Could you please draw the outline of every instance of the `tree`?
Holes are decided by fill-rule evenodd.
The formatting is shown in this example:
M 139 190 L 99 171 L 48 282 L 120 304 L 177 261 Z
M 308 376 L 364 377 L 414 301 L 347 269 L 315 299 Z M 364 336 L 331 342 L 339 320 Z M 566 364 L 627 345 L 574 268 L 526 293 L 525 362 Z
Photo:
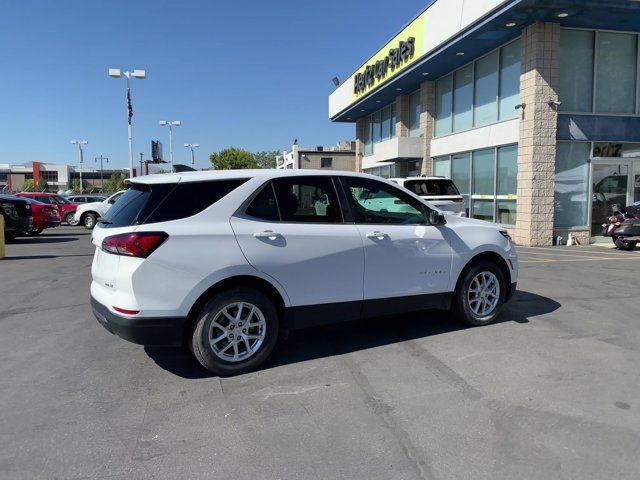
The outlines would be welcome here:
M 259 151 L 254 154 L 255 161 L 258 168 L 267 169 L 271 169 L 276 168 L 277 164 L 276 159 L 281 153 L 278 151 Z
M 34 191 L 34 184 L 33 179 L 28 179 L 22 184 L 21 189 L 21 191 L 28 192 Z
M 218 152 L 211 154 L 209 158 L 212 164 L 214 169 L 218 170 L 241 169 L 247 169 L 256 168 L 256 160 L 253 154 L 245 150 L 244 150 L 231 147 Z
M 79 193 L 80 191 L 80 182 L 79 178 L 76 178 L 72 180 L 71 185 L 71 191 L 72 189 L 75 193 Z
M 36 191 L 40 192 L 44 192 L 46 191 L 48 187 L 48 183 L 47 182 L 44 178 L 40 178 L 37 183 L 36 190 Z
M 125 178 L 124 174 L 120 173 L 113 173 L 110 178 L 110 179 L 105 182 L 105 186 L 104 190 L 110 192 L 114 192 L 125 189 Z

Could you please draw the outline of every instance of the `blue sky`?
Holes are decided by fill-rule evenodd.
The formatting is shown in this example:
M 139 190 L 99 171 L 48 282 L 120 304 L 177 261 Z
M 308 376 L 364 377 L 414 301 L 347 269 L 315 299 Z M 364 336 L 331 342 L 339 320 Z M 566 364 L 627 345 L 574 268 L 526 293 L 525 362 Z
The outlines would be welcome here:
M 425 6 L 427 0 L 405 0 L 401 3 L 378 0 L 266 0 L 262 1 L 190 0 L 176 1 L 88 0 L 12 0 L 1 3 L 0 13 L 0 163 L 18 164 L 29 161 L 77 164 L 77 149 L 68 142 L 73 139 L 86 139 L 85 162 L 101 154 L 111 158 L 111 166 L 127 166 L 127 137 L 124 80 L 109 79 L 107 68 L 146 68 L 148 80 L 133 81 L 134 125 L 134 158 L 139 159 L 139 151 L 149 157 L 151 139 L 161 139 L 168 159 L 168 130 L 158 125 L 158 120 L 182 120 L 183 126 L 174 129 L 174 159 L 177 163 L 189 160 L 183 143 L 199 143 L 198 164 L 205 167 L 210 153 L 232 145 L 252 151 L 288 149 L 294 137 L 308 147 L 354 138 L 355 128 L 350 124 L 332 124 L 327 117 L 327 98 L 333 89 L 331 77 L 345 78 Z

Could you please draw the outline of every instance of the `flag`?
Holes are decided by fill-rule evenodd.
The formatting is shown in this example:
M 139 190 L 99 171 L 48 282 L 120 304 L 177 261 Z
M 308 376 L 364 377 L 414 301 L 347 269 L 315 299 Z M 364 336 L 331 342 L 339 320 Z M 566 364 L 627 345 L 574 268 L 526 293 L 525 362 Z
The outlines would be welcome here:
M 131 121 L 133 116 L 133 112 L 131 98 L 130 91 L 131 90 L 127 89 L 127 96 L 128 116 L 128 121 L 129 125 L 131 125 Z

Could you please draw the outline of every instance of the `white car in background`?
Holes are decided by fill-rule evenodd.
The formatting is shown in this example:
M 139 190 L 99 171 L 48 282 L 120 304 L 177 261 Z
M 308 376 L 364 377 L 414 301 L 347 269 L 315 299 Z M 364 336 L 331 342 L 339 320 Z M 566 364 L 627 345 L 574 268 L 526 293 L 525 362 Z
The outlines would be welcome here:
M 293 329 L 353 319 L 436 308 L 450 310 L 455 317 L 471 325 L 486 325 L 494 321 L 516 289 L 518 266 L 516 250 L 506 231 L 493 223 L 443 214 L 421 198 L 391 182 L 369 175 L 332 171 L 260 169 L 254 170 L 190 172 L 133 177 L 130 187 L 92 231 L 92 241 L 96 248 L 92 269 L 91 302 L 96 319 L 110 332 L 142 345 L 188 345 L 201 365 L 219 375 L 239 374 L 258 367 L 270 354 L 278 337 Z M 397 208 L 391 211 L 370 199 L 382 198 Z
M 410 177 L 406 178 L 391 178 L 390 180 L 402 186 L 430 203 L 447 214 L 453 214 L 463 217 L 467 216 L 464 199 L 452 180 L 442 177 Z
M 97 202 L 84 203 L 79 205 L 76 211 L 74 219 L 77 224 L 85 226 L 88 229 L 93 229 L 101 217 L 103 217 L 110 208 L 116 201 L 119 198 L 124 194 L 126 190 L 123 190 L 115 193 L 103 201 Z

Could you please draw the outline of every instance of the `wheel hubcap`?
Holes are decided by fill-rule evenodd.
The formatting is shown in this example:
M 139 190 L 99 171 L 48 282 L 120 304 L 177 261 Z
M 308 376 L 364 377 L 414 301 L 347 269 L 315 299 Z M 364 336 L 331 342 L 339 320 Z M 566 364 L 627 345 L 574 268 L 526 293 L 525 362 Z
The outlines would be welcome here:
M 468 292 L 468 301 L 471 309 L 477 316 L 486 316 L 492 313 L 495 309 L 498 303 L 500 295 L 500 286 L 497 277 L 491 272 L 481 272 L 474 277 L 470 284 Z
M 264 316 L 259 308 L 249 303 L 239 302 L 230 304 L 224 307 L 215 314 L 209 328 L 209 343 L 216 356 L 226 361 L 233 362 L 243 361 L 254 355 L 260 348 L 264 341 L 266 330 L 266 324 Z M 243 328 L 236 329 L 236 325 Z

